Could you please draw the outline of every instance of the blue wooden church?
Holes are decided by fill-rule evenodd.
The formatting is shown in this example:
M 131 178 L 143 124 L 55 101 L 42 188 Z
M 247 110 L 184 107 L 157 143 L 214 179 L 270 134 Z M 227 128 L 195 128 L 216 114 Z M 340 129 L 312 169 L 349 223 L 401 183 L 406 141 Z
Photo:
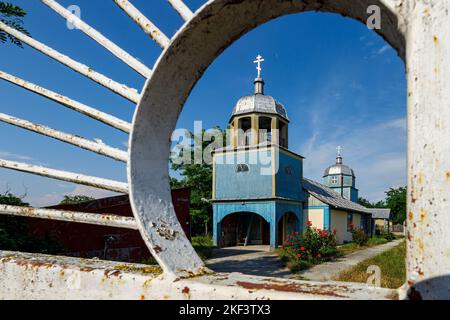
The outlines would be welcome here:
M 271 96 L 265 95 L 264 90 L 265 83 L 261 77 L 261 68 L 262 56 L 256 58 L 258 74 L 254 82 L 254 94 L 239 99 L 234 108 L 229 122 L 230 134 L 230 145 L 225 148 L 215 150 L 213 157 L 213 235 L 215 246 L 222 247 L 244 245 L 269 245 L 273 247 L 279 246 L 290 233 L 303 231 L 307 220 L 311 222 L 315 228 L 336 230 L 338 242 L 343 242 L 351 240 L 349 227 L 352 223 L 370 232 L 370 210 L 356 203 L 359 191 L 355 188 L 355 176 L 352 169 L 344 164 L 339 148 L 336 162 L 325 170 L 322 184 L 303 178 L 303 157 L 289 149 L 289 119 L 285 107 Z

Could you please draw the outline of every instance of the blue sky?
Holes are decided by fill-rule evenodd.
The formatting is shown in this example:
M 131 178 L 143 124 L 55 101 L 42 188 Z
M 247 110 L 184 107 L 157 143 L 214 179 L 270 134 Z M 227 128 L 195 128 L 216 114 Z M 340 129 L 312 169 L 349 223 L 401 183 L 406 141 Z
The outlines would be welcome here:
M 323 170 L 335 161 L 336 145 L 343 146 L 344 163 L 355 169 L 357 187 L 361 195 L 373 201 L 384 199 L 384 190 L 406 184 L 406 85 L 403 63 L 392 48 L 381 38 L 365 26 L 353 20 L 332 14 L 306 13 L 283 17 L 268 23 L 248 33 L 230 47 L 210 66 L 189 97 L 178 123 L 178 127 L 193 130 L 194 120 L 202 120 L 205 128 L 217 126 L 225 127 L 233 107 L 240 96 L 252 94 L 252 82 L 257 72 L 252 62 L 258 53 L 265 57 L 262 74 L 266 83 L 266 94 L 271 95 L 286 106 L 290 120 L 290 149 L 305 156 L 304 167 L 305 176 L 320 181 Z M 131 122 L 134 109 L 133 104 L 27 46 L 23 50 L 9 45 L 0 45 L 0 69 Z M 36 39 L 119 82 L 141 90 L 144 83 L 143 78 L 78 30 L 69 30 L 62 18 L 39 1 L 16 0 L 27 12 L 26 27 Z M 0 122 L 0 158 L 37 164 L 122 181 L 126 181 L 126 169 L 124 164 Z M 110 145 L 126 149 L 127 135 L 8 83 L 0 80 L 1 112 L 22 118 L 91 139 L 100 139 Z M 60 4 L 67 6 L 75 4 L 81 8 L 82 18 L 131 54 L 152 68 L 161 50 L 138 26 L 111 1 L 59 0 Z M 84 194 L 101 197 L 112 193 L 12 171 L 0 169 L 0 193 L 8 188 L 15 194 L 27 193 L 26 200 L 37 206 L 57 204 L 65 194 Z M 182 20 L 165 0 L 133 0 L 134 4 L 170 38 L 182 24 Z M 203 0 L 185 1 L 193 11 L 203 4 Z

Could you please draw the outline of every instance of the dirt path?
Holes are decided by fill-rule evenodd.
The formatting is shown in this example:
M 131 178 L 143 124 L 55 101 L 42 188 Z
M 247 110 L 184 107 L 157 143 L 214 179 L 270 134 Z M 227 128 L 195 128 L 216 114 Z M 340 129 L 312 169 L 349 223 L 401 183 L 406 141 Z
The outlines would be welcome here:
M 307 270 L 294 274 L 280 261 L 277 255 L 266 246 L 228 247 L 230 248 L 215 249 L 213 253 L 213 258 L 206 261 L 207 266 L 211 269 L 217 272 L 237 272 L 245 274 L 286 278 L 298 278 L 306 280 L 321 281 L 333 280 L 343 271 L 351 268 L 355 266 L 359 263 L 375 256 L 398 245 L 403 240 L 396 240 L 389 243 L 369 248 L 352 253 L 341 258 L 336 261 L 326 263 L 315 266 Z
M 270 251 L 268 246 L 249 246 L 245 247 L 234 247 L 218 249 L 214 249 L 213 258 L 206 261 L 207 266 L 211 269 L 218 272 L 239 272 L 245 274 L 286 278 L 292 276 L 292 274 L 289 269 L 284 266 L 275 253 Z

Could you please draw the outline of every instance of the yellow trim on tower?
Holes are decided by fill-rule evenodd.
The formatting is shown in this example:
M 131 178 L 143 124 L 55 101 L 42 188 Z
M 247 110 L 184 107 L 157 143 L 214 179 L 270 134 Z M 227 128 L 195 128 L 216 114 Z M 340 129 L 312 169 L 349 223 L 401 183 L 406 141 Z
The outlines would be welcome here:
M 275 147 L 273 147 L 271 148 L 272 156 L 272 196 L 275 197 L 276 195 L 276 179 L 275 162 Z
M 216 196 L 216 157 L 215 153 L 213 156 L 212 171 L 212 200 L 215 200 Z

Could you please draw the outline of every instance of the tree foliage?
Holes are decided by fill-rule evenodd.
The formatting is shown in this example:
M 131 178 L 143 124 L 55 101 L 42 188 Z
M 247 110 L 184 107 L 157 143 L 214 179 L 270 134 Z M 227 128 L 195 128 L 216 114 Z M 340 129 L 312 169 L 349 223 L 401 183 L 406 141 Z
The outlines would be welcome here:
M 385 201 L 381 200 L 375 203 L 376 202 L 371 202 L 366 199 L 362 197 L 359 197 L 358 199 L 358 203 L 363 206 L 367 208 L 386 208 L 386 204 Z
M 88 201 L 95 200 L 95 198 L 89 196 L 81 195 L 77 195 L 71 196 L 65 195 L 64 198 L 59 204 L 62 205 L 76 204 Z
M 191 187 L 191 202 L 190 206 L 191 224 L 191 230 L 193 235 L 202 234 L 207 234 L 211 228 L 212 220 L 212 206 L 210 201 L 212 197 L 212 164 L 203 162 L 201 164 L 191 163 L 183 163 L 181 164 L 175 163 L 171 160 L 170 165 L 172 170 L 180 175 L 180 179 L 172 177 L 170 181 L 171 187 L 175 188 L 180 187 Z M 189 150 L 183 149 L 174 152 L 181 158 L 188 158 L 186 152 L 190 152 L 190 159 L 194 159 L 194 153 L 196 148 L 198 152 L 202 152 L 211 143 L 208 138 L 205 130 L 200 134 L 195 135 L 189 132 L 188 137 L 192 139 Z M 226 141 L 226 131 L 216 127 L 222 133 L 223 141 Z M 201 146 L 193 144 L 195 140 L 202 141 Z
M 31 234 L 28 225 L 29 218 L 13 216 L 0 216 L 0 250 L 4 250 L 30 252 L 52 254 L 59 254 L 64 253 L 64 248 L 52 234 L 47 234 L 43 237 L 37 237 Z M 29 204 L 24 202 L 22 198 L 15 196 L 8 191 L 3 194 L 0 194 L 0 204 L 19 206 L 29 206 Z
M 9 26 L 29 36 L 30 34 L 23 25 L 23 19 L 27 13 L 22 8 L 11 3 L 4 2 L 0 1 L 0 21 Z M 9 40 L 13 44 L 19 47 L 23 48 L 23 45 L 21 41 L 13 36 L 12 36 L 5 32 L 0 30 L 0 43 L 5 43 Z
M 401 187 L 397 188 L 391 188 L 385 192 L 387 198 L 383 201 L 379 201 L 375 203 L 372 203 L 366 199 L 361 197 L 358 199 L 358 203 L 368 208 L 390 208 L 391 212 L 394 222 L 402 224 L 406 220 L 407 196 L 407 187 Z
M 407 186 L 403 187 L 395 188 L 390 188 L 386 193 L 386 203 L 387 207 L 391 209 L 392 214 L 394 222 L 398 223 L 402 223 L 406 220 L 407 202 Z

